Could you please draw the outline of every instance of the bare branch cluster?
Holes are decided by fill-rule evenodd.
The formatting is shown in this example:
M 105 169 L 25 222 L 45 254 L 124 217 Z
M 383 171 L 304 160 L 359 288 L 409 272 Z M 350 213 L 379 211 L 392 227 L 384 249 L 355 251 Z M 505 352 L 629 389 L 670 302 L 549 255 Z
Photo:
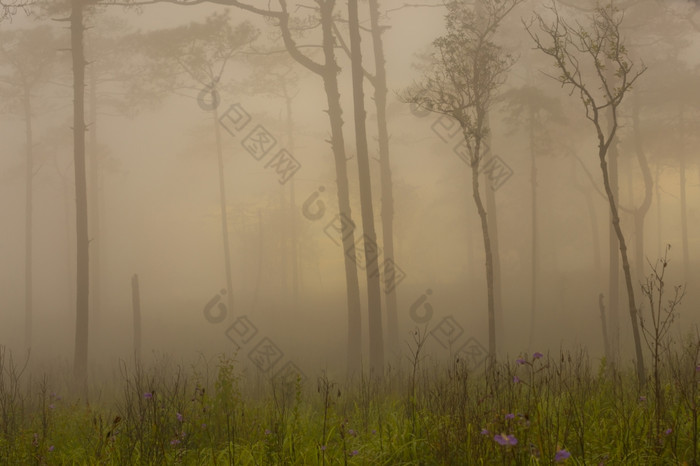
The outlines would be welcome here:
M 28 14 L 29 12 L 29 8 L 35 3 L 34 0 L 0 0 L 0 21 L 7 20 L 11 20 L 12 16 L 21 10 Z
M 643 63 L 635 67 L 631 59 L 620 32 L 620 26 L 624 18 L 623 14 L 615 5 L 598 6 L 590 16 L 589 24 L 585 26 L 578 22 L 573 24 L 564 19 L 554 3 L 547 9 L 555 16 L 551 23 L 538 14 L 525 27 L 539 50 L 554 59 L 557 75 L 548 75 L 570 89 L 572 94 L 577 92 L 585 107 L 586 117 L 596 125 L 601 144 L 608 145 L 617 129 L 617 110 L 627 92 L 647 68 Z M 613 122 L 612 130 L 608 136 L 603 134 L 600 123 L 601 110 L 609 109 Z M 587 73 L 592 71 L 596 77 L 590 81 Z M 544 38 L 532 27 L 536 23 Z
M 515 62 L 515 58 L 494 41 L 494 35 L 503 20 L 522 0 L 489 1 L 482 1 L 478 7 L 472 7 L 464 2 L 453 1 L 447 4 L 446 34 L 433 41 L 434 51 L 431 57 L 432 66 L 422 82 L 405 91 L 401 97 L 404 101 L 414 103 L 420 108 L 450 116 L 460 123 L 473 164 L 479 157 L 479 147 L 488 130 L 486 116 L 497 90 L 505 81 L 507 72 Z

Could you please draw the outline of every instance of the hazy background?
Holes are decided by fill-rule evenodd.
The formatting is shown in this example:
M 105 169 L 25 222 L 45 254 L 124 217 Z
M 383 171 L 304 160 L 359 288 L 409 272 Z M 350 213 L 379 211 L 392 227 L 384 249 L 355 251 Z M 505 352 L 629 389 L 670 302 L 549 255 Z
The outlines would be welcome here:
M 101 104 L 120 86 L 107 83 L 99 91 L 99 142 L 101 149 L 101 315 L 91 316 L 90 359 L 93 367 L 129 357 L 132 344 L 131 275 L 139 274 L 144 328 L 143 354 L 169 353 L 185 357 L 233 350 L 224 332 L 242 314 L 308 373 L 345 363 L 347 312 L 341 248 L 323 232 L 338 211 L 325 98 L 321 79 L 294 63 L 300 81 L 293 106 L 295 156 L 303 166 L 294 178 L 297 209 L 289 208 L 290 184 L 281 186 L 273 172 L 251 157 L 237 140 L 223 133 L 235 307 L 220 324 L 212 324 L 202 315 L 205 304 L 225 286 L 216 159 L 211 116 L 193 99 L 173 94 L 130 119 Z M 598 187 L 602 185 L 593 128 L 584 118 L 580 102 L 542 74 L 551 64 L 534 50 L 522 26 L 540 2 L 519 6 L 498 36 L 519 58 L 501 94 L 524 85 L 535 86 L 559 102 L 564 118 L 547 126 L 553 140 L 538 159 L 540 281 L 534 345 L 529 346 L 530 292 L 530 161 L 525 131 L 507 121 L 510 111 L 505 100 L 492 112 L 493 150 L 514 172 L 496 192 L 502 278 L 504 337 L 498 342 L 500 355 L 584 345 L 595 358 L 603 355 L 597 294 L 608 294 L 608 204 L 596 191 L 574 155 L 581 158 Z M 486 293 L 481 229 L 472 197 L 469 167 L 451 151 L 458 138 L 444 144 L 431 127 L 439 116 L 419 116 L 395 96 L 422 75 L 413 65 L 443 30 L 444 8 L 404 8 L 383 17 L 390 97 L 388 111 L 395 204 L 395 260 L 407 276 L 397 287 L 402 340 L 415 326 L 408 309 L 430 288 L 429 302 L 434 309 L 431 328 L 450 315 L 465 330 L 460 342 L 472 337 L 487 346 Z M 696 291 L 700 276 L 700 162 L 697 131 L 686 130 L 683 147 L 678 147 L 677 94 L 688 103 L 684 115 L 689 129 L 700 125 L 698 65 L 700 32 L 680 16 L 690 7 L 684 2 L 666 2 L 671 10 L 663 21 L 650 17 L 657 2 L 647 1 L 629 11 L 625 25 L 631 49 L 650 67 L 634 91 L 661 97 L 641 110 L 645 149 L 654 173 L 659 164 L 659 194 L 646 217 L 645 254 L 653 263 L 671 243 L 667 285 L 689 284 L 675 332 L 677 339 L 700 321 L 700 299 Z M 56 363 L 72 360 L 75 322 L 75 201 L 72 160 L 70 64 L 58 65 L 51 82 L 41 86 L 35 100 L 36 173 L 34 179 L 34 357 Z M 19 353 L 23 352 L 24 298 L 24 120 L 6 112 L 0 119 L 0 343 Z M 103 18 L 119 18 L 132 30 L 150 31 L 200 21 L 223 8 L 207 5 L 192 6 L 152 5 L 139 12 L 112 7 L 99 10 L 86 37 L 88 60 L 107 63 L 114 57 L 90 55 L 90 38 L 119 35 Z M 253 66 L 242 56 L 231 63 L 224 79 L 236 89 L 222 94 L 221 110 L 238 102 L 286 147 L 284 100 L 268 95 L 253 95 L 244 88 Z M 630 100 L 624 104 L 620 143 L 620 204 L 640 203 L 643 186 L 630 139 Z M 297 222 L 301 280 L 298 306 L 293 304 L 290 278 L 283 275 L 283 251 L 291 220 Z M 348 58 L 337 49 L 348 155 L 355 154 Z M 689 275 L 684 275 L 680 220 L 678 153 L 686 154 Z M 12 22 L 0 22 L 0 30 L 10 31 L 48 23 L 58 34 L 57 50 L 70 47 L 63 25 L 19 13 Z M 232 8 L 229 13 L 233 24 L 248 19 L 261 30 L 256 44 L 281 50 L 274 25 Z M 322 185 L 326 214 L 313 222 L 302 214 L 302 204 Z M 621 349 L 629 357 L 632 344 L 622 279 L 619 310 Z M 378 158 L 372 88 L 365 85 L 371 160 Z M 663 63 L 672 55 L 696 76 L 685 88 L 673 84 L 674 70 Z M 356 159 L 348 161 L 353 212 L 360 223 Z M 380 228 L 379 164 L 372 161 L 375 213 Z M 635 242 L 630 215 L 622 213 L 623 230 L 629 243 Z M 369 36 L 363 36 L 366 67 L 373 68 Z M 438 358 L 450 353 L 431 340 L 428 350 Z M 592 201 L 597 228 L 592 229 L 586 196 Z M 366 300 L 363 294 L 363 333 L 367 334 Z M 316 31 L 298 42 L 316 44 Z M 404 2 L 384 1 L 384 9 Z M 601 248 L 596 258 L 594 234 Z M 307 52 L 320 60 L 319 50 Z

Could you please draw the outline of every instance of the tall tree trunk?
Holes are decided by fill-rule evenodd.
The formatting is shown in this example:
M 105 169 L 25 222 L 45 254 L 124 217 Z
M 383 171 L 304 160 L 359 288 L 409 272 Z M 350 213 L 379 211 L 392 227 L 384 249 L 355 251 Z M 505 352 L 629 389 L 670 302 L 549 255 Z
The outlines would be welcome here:
M 499 247 L 499 239 L 496 200 L 496 192 L 488 183 L 486 172 L 484 175 L 487 216 L 489 224 L 490 245 L 492 251 L 493 287 L 495 330 L 497 338 L 500 340 L 504 338 L 504 324 L 502 302 L 502 286 Z M 491 142 L 490 131 L 488 131 L 486 138 L 490 152 L 485 152 L 484 156 L 493 155 L 490 150 Z
M 348 374 L 351 375 L 359 370 L 362 362 L 361 343 L 361 311 L 358 275 L 355 263 L 351 258 L 355 258 L 354 233 L 354 224 L 352 220 L 349 193 L 349 185 L 347 175 L 347 161 L 342 128 L 343 123 L 337 75 L 339 71 L 335 58 L 335 39 L 333 33 L 333 12 L 336 0 L 318 0 L 322 33 L 322 46 L 324 61 L 321 65 L 300 52 L 291 35 L 286 0 L 279 0 L 282 11 L 278 17 L 279 25 L 286 48 L 292 58 L 314 73 L 322 77 L 328 104 L 328 113 L 331 130 L 331 145 L 335 163 L 339 212 L 343 219 L 352 225 L 351 231 L 343 235 L 342 241 L 345 270 L 348 310 Z
M 617 367 L 619 352 L 619 253 L 619 247 L 620 247 L 613 223 L 613 215 L 610 211 L 609 246 L 609 262 L 608 305 L 609 309 L 608 316 L 608 333 L 610 340 L 610 353 L 611 357 L 610 366 L 614 371 Z M 618 193 L 618 153 L 615 139 L 609 146 L 608 155 L 610 195 L 613 199 L 617 199 Z
M 33 258 L 33 177 L 34 173 L 33 136 L 31 105 L 31 98 L 29 85 L 25 83 L 23 103 L 25 120 L 26 155 L 25 188 L 25 349 L 29 354 L 32 344 L 33 312 L 33 272 L 32 268 Z
M 374 220 L 367 136 L 366 131 L 366 114 L 364 102 L 364 91 L 363 87 L 364 75 L 362 63 L 361 42 L 357 0 L 348 0 L 348 13 L 351 56 L 355 129 L 361 205 L 361 212 L 363 227 L 363 240 L 365 252 L 365 267 L 367 283 L 370 359 L 370 371 L 374 371 L 378 376 L 382 377 L 384 369 L 384 349 L 382 323 L 380 277 L 378 271 L 378 248 Z
M 489 361 L 488 366 L 489 370 L 493 368 L 496 358 L 496 337 L 497 339 L 496 327 L 494 289 L 494 275 L 493 258 L 491 240 L 489 232 L 489 225 L 487 213 L 484 207 L 479 188 L 479 170 L 481 154 L 481 140 L 477 138 L 474 145 L 474 153 L 470 164 L 472 177 L 472 193 L 481 223 L 483 240 L 484 244 L 488 307 L 488 333 L 489 337 L 488 346 L 488 357 Z M 469 136 L 465 131 L 463 135 L 468 141 Z M 486 187 L 487 190 L 491 188 Z
M 394 206 L 392 176 L 389 149 L 389 139 L 386 110 L 388 89 L 387 88 L 386 66 L 383 46 L 382 29 L 379 23 L 379 0 L 369 0 L 370 17 L 375 65 L 375 73 L 373 82 L 375 103 L 377 115 L 378 138 L 381 188 L 381 213 L 384 256 L 386 261 L 392 261 L 395 265 L 394 236 Z M 391 271 L 385 270 L 389 277 L 385 277 L 386 282 L 387 348 L 390 352 L 398 354 L 400 350 L 398 332 L 398 310 L 396 284 Z
M 619 245 L 619 249 L 622 262 L 628 298 L 628 303 L 635 348 L 635 354 L 637 361 L 637 375 L 640 386 L 644 385 L 645 378 L 644 363 L 638 324 L 637 310 L 635 302 L 634 291 L 631 276 L 630 265 L 628 259 L 626 242 L 621 229 L 620 220 L 616 203 L 611 186 L 606 159 L 606 151 L 604 146 L 601 142 L 599 152 L 599 158 L 604 181 L 605 188 L 608 198 L 612 219 L 612 223 Z
M 70 22 L 73 75 L 74 113 L 73 129 L 74 145 L 74 159 L 76 198 L 77 276 L 76 289 L 76 324 L 74 366 L 74 377 L 82 390 L 87 396 L 88 327 L 89 319 L 89 257 L 88 214 L 86 176 L 85 151 L 85 121 L 84 112 L 85 62 L 83 39 L 84 32 L 83 17 L 84 0 L 72 0 Z
M 483 213 L 486 217 L 488 224 L 487 228 L 483 231 L 486 253 L 487 285 L 489 296 L 489 318 L 494 320 L 493 336 L 490 335 L 490 341 L 493 340 L 493 352 L 490 351 L 491 362 L 495 362 L 496 354 L 496 347 L 495 342 L 496 338 L 503 338 L 503 318 L 501 294 L 501 275 L 498 238 L 498 229 L 495 192 L 488 184 L 487 175 L 484 173 L 485 185 L 486 209 Z M 475 152 L 479 157 L 492 155 L 491 146 L 492 148 L 489 113 L 485 108 L 483 113 L 480 117 L 486 134 L 485 140 L 479 140 L 477 144 L 479 149 Z M 482 0 L 478 0 L 475 5 L 475 14 L 484 22 L 485 7 Z M 476 168 L 478 173 L 480 159 L 477 160 Z M 484 142 L 487 147 L 484 151 Z M 476 206 L 481 203 L 481 198 Z M 479 215 L 483 215 L 480 210 Z M 483 210 L 483 206 L 479 209 Z
M 96 341 L 100 341 L 101 307 L 100 309 L 101 289 L 101 252 L 102 242 L 100 226 L 100 156 L 98 147 L 97 126 L 97 73 L 94 63 L 90 68 L 89 102 L 91 123 L 89 130 L 89 209 L 89 226 L 91 250 L 90 256 L 91 262 L 90 268 L 91 274 L 91 309 L 93 320 L 93 328 L 98 332 Z
M 228 311 L 233 312 L 234 301 L 233 298 L 232 273 L 231 268 L 231 259 L 229 241 L 226 194 L 222 145 L 219 121 L 218 105 L 213 105 L 213 113 L 215 132 L 219 185 L 220 209 L 221 217 L 224 260 Z M 214 86 L 212 86 L 212 102 L 217 101 L 217 97 L 213 94 L 217 92 Z
M 347 170 L 347 160 L 342 126 L 343 122 L 337 76 L 338 68 L 335 58 L 335 40 L 333 36 L 333 11 L 335 4 L 335 0 L 328 0 L 319 3 L 320 7 L 323 38 L 323 49 L 325 61 L 322 74 L 328 105 L 328 113 L 331 130 L 331 145 L 335 163 L 339 214 L 352 223 Z M 350 258 L 355 257 L 355 237 L 353 228 L 351 232 L 343 236 L 343 257 L 345 269 L 348 311 L 348 360 L 347 371 L 351 375 L 361 369 L 362 358 L 361 345 L 361 310 L 358 273 L 356 263 Z

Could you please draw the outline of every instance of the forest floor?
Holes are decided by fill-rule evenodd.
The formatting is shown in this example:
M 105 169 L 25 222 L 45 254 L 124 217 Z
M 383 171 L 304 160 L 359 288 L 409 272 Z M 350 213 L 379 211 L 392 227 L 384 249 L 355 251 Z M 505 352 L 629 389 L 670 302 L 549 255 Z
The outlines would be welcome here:
M 163 360 L 148 367 L 122 365 L 112 382 L 92 385 L 88 402 L 51 375 L 35 378 L 24 375 L 5 352 L 0 351 L 0 465 L 102 464 L 303 465 L 368 464 L 372 465 L 567 464 L 699 464 L 700 342 L 693 339 L 665 354 L 656 374 L 650 361 L 647 382 L 641 387 L 631 366 L 615 372 L 603 359 L 592 364 L 584 351 L 524 355 L 517 359 L 497 363 L 487 377 L 484 367 L 471 370 L 456 362 L 446 367 L 428 367 L 418 350 L 410 356 L 413 362 L 381 378 L 363 377 L 340 382 L 323 375 L 314 380 L 295 378 L 269 380 L 239 367 L 233 358 L 221 356 L 210 364 L 193 365 L 191 369 Z

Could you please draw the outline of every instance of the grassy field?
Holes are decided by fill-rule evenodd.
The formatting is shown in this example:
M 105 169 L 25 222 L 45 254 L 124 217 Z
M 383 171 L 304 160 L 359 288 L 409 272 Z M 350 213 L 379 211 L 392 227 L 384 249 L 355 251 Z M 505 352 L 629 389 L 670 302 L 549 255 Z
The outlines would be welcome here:
M 23 374 L 6 351 L 0 351 L 0 465 L 38 464 L 214 464 L 329 464 L 425 464 L 698 464 L 698 407 L 700 400 L 700 341 L 691 339 L 665 354 L 658 372 L 653 372 L 641 388 L 631 367 L 615 372 L 602 361 L 590 362 L 584 351 L 547 354 L 534 353 L 498 363 L 488 377 L 483 369 L 471 371 L 457 362 L 447 367 L 426 367 L 416 345 L 410 362 L 380 378 L 361 378 L 340 382 L 323 375 L 313 380 L 269 380 L 238 366 L 235 360 L 224 356 L 186 368 L 164 359 L 148 367 L 121 366 L 111 381 L 91 387 L 89 401 L 75 395 L 60 378 L 45 376 L 36 380 Z

